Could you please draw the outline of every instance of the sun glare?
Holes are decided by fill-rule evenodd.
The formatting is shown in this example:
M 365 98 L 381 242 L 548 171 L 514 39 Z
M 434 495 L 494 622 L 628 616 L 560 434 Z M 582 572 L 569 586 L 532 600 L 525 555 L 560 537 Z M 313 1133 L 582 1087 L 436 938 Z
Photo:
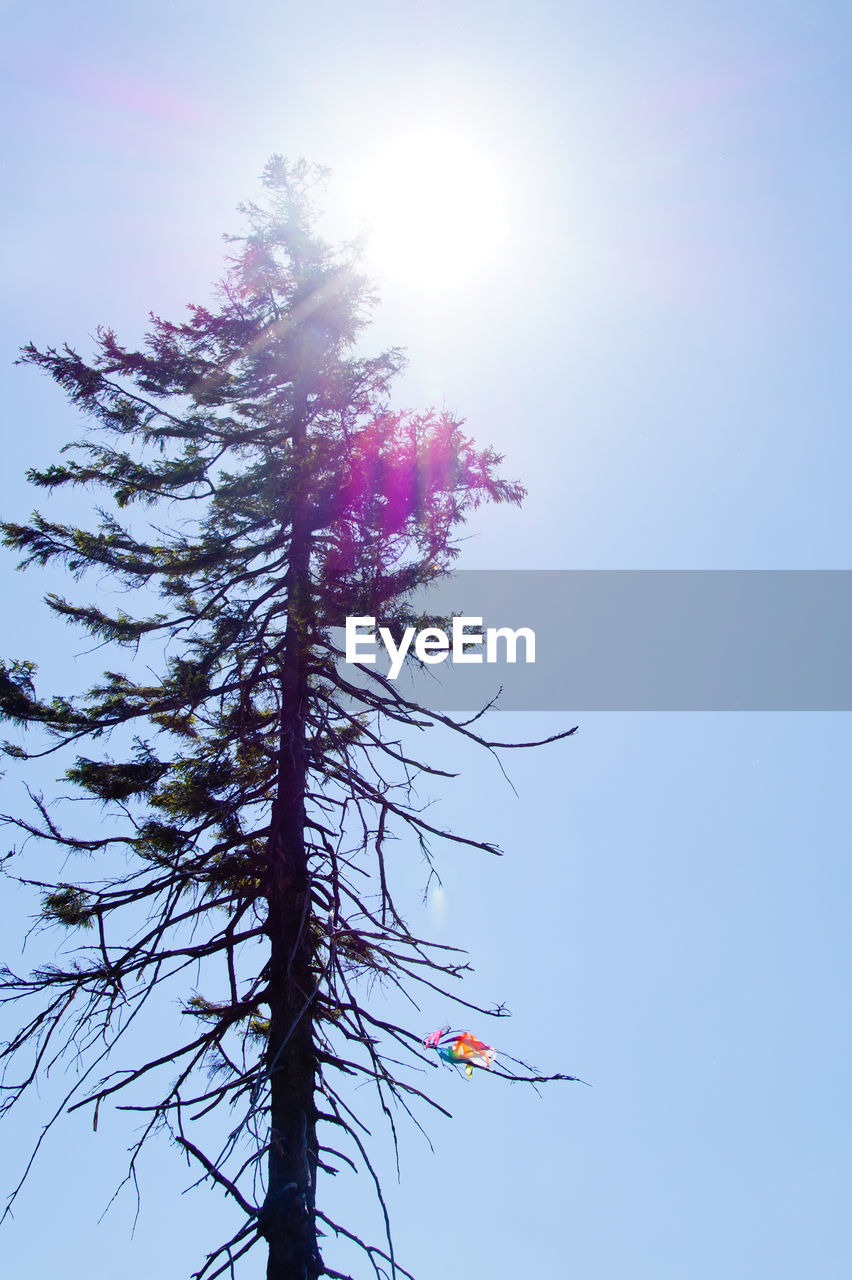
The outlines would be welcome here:
M 378 273 L 395 276 L 426 290 L 442 290 L 462 282 L 495 258 L 506 229 L 505 196 L 495 170 L 484 153 L 453 131 L 426 130 L 402 135 L 375 157 L 352 188 L 353 203 L 370 228 L 369 255 Z

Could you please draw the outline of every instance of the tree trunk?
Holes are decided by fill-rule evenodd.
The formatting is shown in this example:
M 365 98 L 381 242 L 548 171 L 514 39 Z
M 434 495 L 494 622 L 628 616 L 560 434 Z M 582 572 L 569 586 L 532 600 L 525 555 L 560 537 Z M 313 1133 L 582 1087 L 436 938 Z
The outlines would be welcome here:
M 311 590 L 310 573 L 310 533 L 303 517 L 299 478 L 300 430 L 294 437 L 295 467 L 290 557 L 287 579 L 288 622 L 284 646 L 281 692 L 281 727 L 277 795 L 273 806 L 268 851 L 268 903 L 267 930 L 270 938 L 269 997 L 270 1018 L 267 1057 L 271 1094 L 271 1120 L 267 1194 L 258 1223 L 269 1244 L 267 1280 L 314 1280 L 324 1273 L 317 1241 L 315 1210 L 317 1155 L 315 1091 L 316 1061 L 312 1032 L 314 988 L 311 923 L 312 910 L 305 833 L 306 744 L 305 695 Z

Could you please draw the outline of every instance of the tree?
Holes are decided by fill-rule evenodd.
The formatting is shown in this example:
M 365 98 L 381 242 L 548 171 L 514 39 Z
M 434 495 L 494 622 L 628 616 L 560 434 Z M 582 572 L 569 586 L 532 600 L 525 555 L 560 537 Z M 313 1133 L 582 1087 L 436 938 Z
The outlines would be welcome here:
M 113 816 L 76 835 L 34 790 L 32 814 L 5 816 L 25 836 L 100 860 L 100 872 L 70 881 L 14 877 L 41 892 L 45 919 L 81 933 L 74 959 L 22 976 L 3 970 L 3 1000 L 36 1004 L 2 1055 L 32 1054 L 22 1078 L 5 1090 L 6 1109 L 72 1044 L 89 1058 L 65 1100 L 70 1109 L 116 1103 L 148 1118 L 129 1170 L 150 1133 L 160 1126 L 247 1215 L 236 1236 L 210 1253 L 196 1276 L 217 1277 L 261 1239 L 269 1242 L 268 1280 L 301 1280 L 340 1275 L 321 1259 L 318 1233 L 344 1233 L 366 1248 L 377 1273 L 400 1271 L 390 1241 L 382 1250 L 331 1219 L 316 1204 L 317 1173 L 362 1162 L 381 1186 L 342 1083 L 349 1077 L 371 1079 L 392 1128 L 394 1105 L 434 1104 L 388 1050 L 423 1059 L 422 1032 L 383 1020 L 367 1006 L 364 977 L 445 991 L 466 969 L 463 955 L 412 935 L 389 889 L 384 850 L 396 824 L 431 858 L 432 842 L 449 839 L 495 853 L 495 846 L 430 825 L 412 792 L 417 775 L 450 776 L 411 753 L 413 735 L 438 722 L 494 751 L 500 747 L 471 726 L 422 709 L 377 673 L 360 688 L 344 670 L 335 630 L 347 615 L 372 615 L 396 633 L 409 622 L 411 590 L 447 572 L 457 552 L 456 530 L 469 511 L 484 501 L 520 503 L 524 490 L 499 476 L 500 456 L 475 446 L 450 414 L 391 410 L 389 385 L 404 363 L 398 349 L 368 359 L 355 347 L 373 301 L 350 245 L 335 251 L 315 231 L 314 191 L 326 175 L 315 167 L 274 157 L 264 170 L 264 203 L 242 206 L 248 229 L 233 245 L 214 309 L 195 305 L 180 325 L 153 317 L 142 350 L 130 350 L 102 328 L 90 362 L 71 349 L 24 347 L 23 360 L 48 372 L 92 425 L 61 462 L 28 475 L 39 488 L 92 487 L 106 495 L 94 530 L 34 515 L 28 524 L 4 523 L 5 540 L 31 564 L 62 563 L 76 579 L 92 568 L 136 594 L 136 614 L 48 595 L 50 610 L 107 645 L 125 647 L 161 668 L 153 680 L 111 669 L 83 695 L 42 698 L 27 660 L 0 666 L 0 713 L 46 736 L 37 748 L 6 744 L 7 753 L 24 761 L 70 749 L 77 754 L 63 776 Z M 191 1028 L 135 1066 L 92 1080 L 151 995 L 179 982 Z M 184 1120 L 236 1106 L 222 1149 L 204 1151 Z M 507 1075 L 537 1080 L 522 1064 Z M 205 988 L 190 986 L 200 964 Z

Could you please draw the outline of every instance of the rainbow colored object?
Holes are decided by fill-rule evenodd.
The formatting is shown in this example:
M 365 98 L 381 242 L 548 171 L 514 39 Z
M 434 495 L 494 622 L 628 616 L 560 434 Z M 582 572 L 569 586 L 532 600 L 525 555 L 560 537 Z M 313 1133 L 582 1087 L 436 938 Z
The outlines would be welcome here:
M 474 1067 L 491 1068 L 496 1058 L 496 1051 L 468 1031 L 451 1030 L 445 1027 L 430 1034 L 423 1042 L 426 1047 L 434 1048 L 443 1060 L 453 1065 L 463 1065 L 467 1078 L 472 1078 Z

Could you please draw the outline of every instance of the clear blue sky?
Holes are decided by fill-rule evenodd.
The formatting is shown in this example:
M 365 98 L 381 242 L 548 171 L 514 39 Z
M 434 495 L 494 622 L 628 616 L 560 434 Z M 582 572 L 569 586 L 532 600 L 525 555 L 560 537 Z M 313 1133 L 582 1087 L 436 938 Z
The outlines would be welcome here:
M 10 364 L 22 341 L 85 343 L 100 322 L 135 340 L 151 310 L 176 320 L 185 302 L 205 301 L 239 200 L 250 199 L 269 153 L 303 154 L 336 170 L 330 219 L 348 230 L 343 190 L 398 130 L 451 120 L 496 166 L 509 209 L 500 253 L 456 287 L 433 291 L 389 272 L 371 343 L 407 345 L 411 362 L 399 399 L 421 406 L 434 399 L 466 417 L 477 439 L 497 445 L 531 492 L 524 510 L 484 512 L 471 527 L 467 568 L 850 568 L 850 516 L 852 12 L 831 3 L 501 3 L 270 3 L 24 4 L 3 0 L 0 83 L 4 114 L 0 342 L 5 451 L 0 509 L 13 519 L 30 511 L 23 470 L 53 459 L 77 425 L 52 384 Z M 439 937 L 469 945 L 477 968 L 471 992 L 510 1004 L 513 1020 L 484 1027 L 485 1038 L 547 1069 L 575 1071 L 595 1087 L 556 1086 L 541 1099 L 479 1073 L 473 1083 L 434 1073 L 434 1088 L 456 1117 L 433 1122 L 434 1154 L 412 1137 L 398 1188 L 382 1144 L 399 1256 L 423 1280 L 471 1267 L 503 1280 L 523 1275 L 615 1280 L 844 1279 L 850 1273 L 848 715 L 584 715 L 571 743 L 511 762 L 517 800 L 489 763 L 459 752 L 464 778 L 439 801 L 450 822 L 501 842 L 503 861 L 446 852 L 444 904 L 429 909 Z M 163 1144 L 143 1166 L 143 1206 L 131 1245 L 132 1193 L 98 1225 L 131 1135 L 120 1114 L 102 1115 L 97 1136 L 78 1114 L 49 1143 L 0 1245 L 10 1274 L 101 1280 L 188 1276 L 229 1222 L 214 1193 L 184 1196 L 179 1155 Z M 6 599 L 0 653 L 37 657 L 58 685 L 77 687 L 87 662 L 70 632 L 47 622 L 38 600 L 57 580 L 14 574 L 11 556 L 0 568 Z M 40 1115 L 35 1104 L 8 1123 L 1 1149 L 5 1185 L 12 1184 Z M 24 903 L 2 890 L 3 958 L 16 961 Z M 502 717 L 507 735 L 539 735 L 559 726 L 544 715 Z M 334 1191 L 358 1220 L 369 1187 Z M 438 1004 L 424 1009 L 424 1034 L 454 1015 Z M 0 807 L 17 806 L 20 784 L 8 773 Z M 423 869 L 400 858 L 400 876 L 414 891 Z M 265 1274 L 260 1251 L 243 1274 Z

